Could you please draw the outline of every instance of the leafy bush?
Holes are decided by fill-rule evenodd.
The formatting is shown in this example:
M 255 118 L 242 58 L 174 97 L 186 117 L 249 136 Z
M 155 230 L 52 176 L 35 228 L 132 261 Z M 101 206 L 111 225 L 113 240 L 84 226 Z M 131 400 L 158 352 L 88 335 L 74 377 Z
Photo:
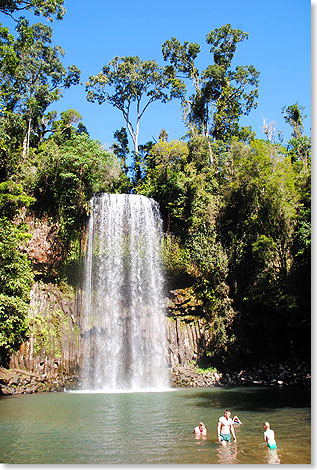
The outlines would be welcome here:
M 17 350 L 21 343 L 26 339 L 28 331 L 28 320 L 27 316 L 29 307 L 27 303 L 17 297 L 9 296 L 0 293 L 0 358 L 4 364 L 5 363 L 9 354 L 13 351 Z
M 3 217 L 5 217 L 11 220 L 16 216 L 19 210 L 23 207 L 29 206 L 35 199 L 29 196 L 24 192 L 21 184 L 18 184 L 9 180 L 4 182 L 0 183 L 0 211 Z
M 33 275 L 30 262 L 26 254 L 21 251 L 21 246 L 26 233 L 4 218 L 0 221 L 0 356 L 1 362 L 5 364 L 8 358 L 10 352 L 17 349 L 22 341 L 26 339 L 28 328 L 27 316 L 29 305 L 29 295 L 31 287 L 33 283 Z
M 12 223 L 3 218 L 0 222 L 0 293 L 11 296 L 18 297 L 23 301 L 28 302 L 29 298 L 29 294 L 33 281 L 33 274 L 31 268 L 31 264 L 26 254 L 21 251 L 21 246 L 26 235 L 24 231 L 18 228 Z
M 41 213 L 45 212 L 59 221 L 61 229 L 60 235 L 65 239 L 71 239 L 73 231 L 80 228 L 84 217 L 88 211 L 88 203 L 94 192 L 111 191 L 115 182 L 119 179 L 120 171 L 118 161 L 114 155 L 104 150 L 99 142 L 91 139 L 85 134 L 74 136 L 60 147 L 52 140 L 45 142 L 39 149 L 39 163 L 34 192 L 37 200 L 36 207 Z

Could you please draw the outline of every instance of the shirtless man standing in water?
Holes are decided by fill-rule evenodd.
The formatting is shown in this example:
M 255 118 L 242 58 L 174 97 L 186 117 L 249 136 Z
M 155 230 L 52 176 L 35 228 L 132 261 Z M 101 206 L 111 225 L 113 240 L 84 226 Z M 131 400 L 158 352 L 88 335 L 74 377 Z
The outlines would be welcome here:
M 219 418 L 217 430 L 218 434 L 218 441 L 224 445 L 231 442 L 231 433 L 233 437 L 233 441 L 236 442 L 236 438 L 232 419 L 230 418 L 231 414 L 231 412 L 227 410 L 225 410 L 224 414 L 225 415 Z

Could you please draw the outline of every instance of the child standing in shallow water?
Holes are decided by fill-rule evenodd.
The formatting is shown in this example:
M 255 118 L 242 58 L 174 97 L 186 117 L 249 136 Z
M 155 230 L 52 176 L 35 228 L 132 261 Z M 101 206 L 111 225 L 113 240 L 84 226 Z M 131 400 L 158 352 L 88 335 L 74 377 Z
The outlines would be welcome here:
M 277 445 L 276 444 L 274 431 L 270 428 L 270 424 L 269 422 L 265 422 L 264 425 L 264 441 L 266 441 L 269 449 L 276 449 Z

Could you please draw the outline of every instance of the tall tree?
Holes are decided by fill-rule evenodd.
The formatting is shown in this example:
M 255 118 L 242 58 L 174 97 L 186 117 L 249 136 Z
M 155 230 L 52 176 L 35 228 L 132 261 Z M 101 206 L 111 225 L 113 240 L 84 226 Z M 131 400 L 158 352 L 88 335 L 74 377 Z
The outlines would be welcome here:
M 120 162 L 121 167 L 126 176 L 127 175 L 129 169 L 127 163 L 127 158 L 129 154 L 130 151 L 128 145 L 128 138 L 126 130 L 127 129 L 123 127 L 119 130 L 115 131 L 114 136 L 118 143 L 114 143 L 112 146 L 115 154 L 118 158 Z
M 127 132 L 125 127 L 123 127 L 119 130 L 115 131 L 114 136 L 117 142 L 113 143 L 112 148 L 114 153 L 117 157 L 122 171 L 120 175 L 120 179 L 117 185 L 116 189 L 120 192 L 130 193 L 132 186 L 131 180 L 128 174 L 129 172 L 129 167 L 127 161 L 130 151 L 128 145 L 128 137 Z
M 196 127 L 198 131 L 206 136 L 210 135 L 215 140 L 225 140 L 238 133 L 239 129 L 238 123 L 241 116 L 246 115 L 257 106 L 256 99 L 258 95 L 258 82 L 259 74 L 253 66 L 238 66 L 232 69 L 232 63 L 238 43 L 248 38 L 248 34 L 234 28 L 228 24 L 207 34 L 206 41 L 210 46 L 210 51 L 213 55 L 214 64 L 209 66 L 200 73 L 195 64 L 200 48 L 198 44 L 185 42 L 182 46 L 176 38 L 164 42 L 162 49 L 164 60 L 170 62 L 170 67 L 175 70 L 176 77 L 183 79 L 190 79 L 194 90 L 189 99 L 183 101 L 189 125 L 192 131 Z
M 3 117 L 11 113 L 17 113 L 22 116 L 25 124 L 23 148 L 23 156 L 27 155 L 32 134 L 38 142 L 41 132 L 41 123 L 48 106 L 62 96 L 62 89 L 79 83 L 80 70 L 74 65 L 68 67 L 68 71 L 64 68 L 61 61 L 64 51 L 58 46 L 52 46 L 52 28 L 40 23 L 29 26 L 28 20 L 22 19 L 17 26 L 18 36 L 13 45 L 15 56 L 7 55 L 7 49 L 0 49 L 3 60 L 0 66 L 0 73 L 2 77 L 0 89 L 5 105 Z M 14 61 L 14 66 L 8 67 L 8 61 Z
M 51 127 L 44 130 L 44 132 L 53 132 L 54 140 L 56 143 L 61 144 L 70 139 L 75 131 L 75 125 L 79 124 L 82 119 L 82 117 L 78 111 L 74 109 L 69 109 L 60 113 L 60 120 L 56 121 L 56 114 L 49 113 L 48 120 L 48 124 L 53 120 Z M 47 124 L 46 120 L 42 119 L 42 123 L 44 121 L 45 128 Z M 50 115 L 52 114 L 52 118 L 50 120 Z
M 307 116 L 303 114 L 304 108 L 296 102 L 296 103 L 287 107 L 285 106 L 281 109 L 284 116 L 285 121 L 291 126 L 292 130 L 292 137 L 288 144 L 288 149 L 292 156 L 293 161 L 298 160 L 302 161 L 306 173 L 309 169 L 309 160 L 311 152 L 311 141 L 304 133 L 304 126 L 303 121 Z
M 236 171 L 226 173 L 221 190 L 223 194 L 223 202 L 218 224 L 221 240 L 229 259 L 229 270 L 228 279 L 235 310 L 239 312 L 236 320 L 237 344 L 239 355 L 247 361 L 253 362 L 255 358 L 276 359 L 278 354 L 285 359 L 293 350 L 291 346 L 292 333 L 288 326 L 294 317 L 294 295 L 287 289 L 293 262 L 293 240 L 301 204 L 297 183 L 298 176 L 290 160 L 285 154 L 285 149 L 279 145 L 254 139 L 249 146 L 238 142 L 232 142 L 230 148 L 230 159 Z M 280 332 L 281 328 L 286 331 L 281 339 Z
M 195 61 L 200 51 L 200 46 L 196 43 L 190 43 L 185 41 L 183 45 L 174 37 L 171 38 L 173 39 L 165 41 L 162 47 L 163 59 L 170 62 L 169 70 L 177 75 L 180 80 L 189 79 L 194 89 L 194 94 L 187 98 L 184 93 L 182 97 L 182 104 L 184 109 L 185 119 L 193 132 L 193 122 L 187 118 L 189 117 L 195 96 L 201 96 L 201 79 L 199 71 L 195 65 Z M 203 121 L 202 126 L 205 134 L 208 133 L 207 128 L 207 123 Z
M 180 97 L 182 92 L 182 87 L 180 81 L 176 79 L 170 69 L 162 68 L 153 60 L 142 61 L 139 57 L 116 57 L 103 67 L 101 72 L 95 76 L 90 76 L 89 80 L 86 84 L 87 97 L 88 101 L 102 103 L 107 102 L 119 110 L 122 114 L 126 123 L 128 131 L 134 143 L 134 147 L 136 166 L 136 173 L 140 174 L 140 163 L 138 159 L 139 151 L 139 143 L 140 121 L 148 107 L 155 101 L 159 101 L 165 103 L 169 101 L 174 97 Z
M 61 20 L 65 14 L 66 10 L 63 6 L 65 0 L 1 0 L 0 7 L 0 12 L 9 16 L 16 20 L 15 15 L 22 11 L 31 11 L 37 16 L 41 15 L 47 18 L 52 22 L 54 16 L 59 20 Z

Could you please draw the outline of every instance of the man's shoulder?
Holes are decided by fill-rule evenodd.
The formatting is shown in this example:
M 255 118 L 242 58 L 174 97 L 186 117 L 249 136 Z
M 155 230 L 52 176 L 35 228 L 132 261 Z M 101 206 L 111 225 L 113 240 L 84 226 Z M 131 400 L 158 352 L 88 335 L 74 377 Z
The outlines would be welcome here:
M 232 418 L 226 418 L 223 416 L 222 416 L 219 418 L 219 422 L 224 423 L 222 424 L 228 425 L 233 424 L 233 422 Z

